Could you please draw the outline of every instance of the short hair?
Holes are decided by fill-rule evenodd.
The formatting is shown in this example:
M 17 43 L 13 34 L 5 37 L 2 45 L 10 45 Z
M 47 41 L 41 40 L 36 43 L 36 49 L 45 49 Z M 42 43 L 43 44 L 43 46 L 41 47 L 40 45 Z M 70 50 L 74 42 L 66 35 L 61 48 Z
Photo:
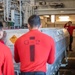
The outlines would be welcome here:
M 3 25 L 1 21 L 0 23 L 0 29 L 4 28 L 3 27 Z
M 28 22 L 31 28 L 35 27 L 39 27 L 41 25 L 41 21 L 39 16 L 37 15 L 33 15 L 29 17 Z
M 72 23 L 72 21 L 68 21 L 68 23 Z

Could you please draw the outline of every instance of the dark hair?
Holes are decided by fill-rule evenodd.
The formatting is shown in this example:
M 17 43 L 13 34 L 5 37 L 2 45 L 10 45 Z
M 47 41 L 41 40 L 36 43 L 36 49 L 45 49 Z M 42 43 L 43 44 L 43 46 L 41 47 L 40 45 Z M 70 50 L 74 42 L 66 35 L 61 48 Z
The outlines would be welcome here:
M 41 24 L 40 17 L 37 15 L 33 15 L 29 17 L 28 22 L 31 28 L 35 27 L 39 27 Z
M 1 21 L 0 24 L 0 28 L 3 28 L 3 25 Z
M 72 21 L 68 21 L 68 23 L 72 23 Z

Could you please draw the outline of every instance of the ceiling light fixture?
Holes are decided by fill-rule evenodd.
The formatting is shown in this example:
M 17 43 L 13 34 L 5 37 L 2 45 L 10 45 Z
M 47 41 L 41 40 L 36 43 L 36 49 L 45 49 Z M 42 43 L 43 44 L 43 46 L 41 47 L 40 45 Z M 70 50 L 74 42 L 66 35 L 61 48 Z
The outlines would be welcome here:
M 60 21 L 69 21 L 69 16 L 59 16 Z
M 49 15 L 44 15 L 44 17 L 49 17 Z
M 55 15 L 51 15 L 51 22 L 54 23 L 55 21 Z

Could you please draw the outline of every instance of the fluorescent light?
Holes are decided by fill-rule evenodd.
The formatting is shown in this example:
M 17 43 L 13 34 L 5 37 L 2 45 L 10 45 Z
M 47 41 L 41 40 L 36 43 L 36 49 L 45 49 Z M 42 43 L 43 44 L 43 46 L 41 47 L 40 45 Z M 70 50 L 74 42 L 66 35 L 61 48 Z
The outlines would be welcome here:
M 40 16 L 40 19 L 44 19 L 44 17 L 42 16 Z
M 64 11 L 60 11 L 60 13 L 64 13 Z
M 55 15 L 51 15 L 51 22 L 54 23 L 55 21 Z
M 44 15 L 44 17 L 49 17 L 49 15 Z
M 62 18 L 69 18 L 69 16 L 59 16 L 60 20 Z
M 69 21 L 69 16 L 59 16 L 60 21 Z

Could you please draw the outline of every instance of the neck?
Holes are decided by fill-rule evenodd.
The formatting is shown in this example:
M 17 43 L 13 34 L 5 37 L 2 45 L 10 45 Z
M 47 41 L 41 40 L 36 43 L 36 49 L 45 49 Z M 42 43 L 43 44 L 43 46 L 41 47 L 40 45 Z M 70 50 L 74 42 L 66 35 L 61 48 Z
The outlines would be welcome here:
M 39 30 L 39 28 L 37 27 L 33 28 L 29 28 L 29 30 Z

